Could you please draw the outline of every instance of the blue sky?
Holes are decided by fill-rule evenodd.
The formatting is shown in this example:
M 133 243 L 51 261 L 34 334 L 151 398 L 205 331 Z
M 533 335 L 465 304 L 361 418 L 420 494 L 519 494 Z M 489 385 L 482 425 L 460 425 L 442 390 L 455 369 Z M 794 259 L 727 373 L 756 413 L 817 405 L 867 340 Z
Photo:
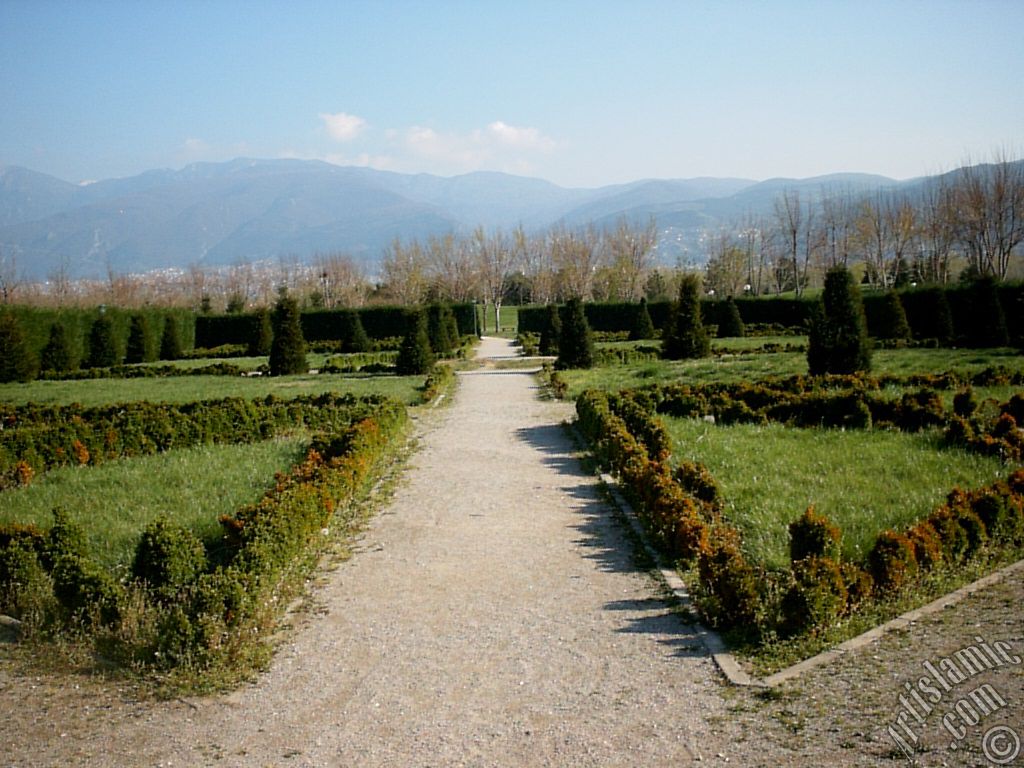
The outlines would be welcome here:
M 230 2 L 217 0 L 136 0 L 132 2 L 0 0 L 0 164 L 22 165 L 72 181 L 131 175 L 147 169 L 238 157 L 294 157 L 448 176 L 482 169 L 542 177 L 566 186 L 597 186 L 645 178 L 731 176 L 759 179 L 858 171 L 905 178 L 952 169 L 966 161 L 985 161 L 999 151 L 1018 158 L 1024 150 L 1024 0 L 747 2 L 500 0 Z

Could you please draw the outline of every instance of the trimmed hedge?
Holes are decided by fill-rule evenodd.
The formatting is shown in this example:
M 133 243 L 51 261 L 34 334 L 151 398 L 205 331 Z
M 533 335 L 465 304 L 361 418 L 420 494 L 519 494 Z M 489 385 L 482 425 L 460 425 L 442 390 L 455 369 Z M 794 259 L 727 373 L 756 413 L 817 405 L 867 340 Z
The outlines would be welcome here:
M 33 476 L 57 466 L 100 463 L 117 458 L 152 454 L 170 449 L 206 443 L 243 443 L 259 441 L 285 432 L 300 424 L 315 430 L 332 430 L 349 421 L 353 413 L 370 412 L 381 406 L 384 398 L 374 397 L 363 398 L 329 393 L 284 400 L 273 396 L 252 400 L 229 398 L 177 405 L 137 402 L 90 408 L 80 406 L 0 405 L 0 488 L 18 485 L 26 475 Z
M 672 558 L 696 565 L 698 577 L 697 603 L 709 625 L 724 630 L 737 630 L 754 641 L 775 635 L 812 634 L 858 609 L 868 598 L 888 599 L 923 573 L 944 563 L 957 564 L 979 553 L 989 543 L 1018 548 L 1024 545 L 1024 469 L 1013 472 L 1007 480 L 970 492 L 954 489 L 943 506 L 904 532 L 882 531 L 862 564 L 840 560 L 840 529 L 810 509 L 790 526 L 792 567 L 786 572 L 769 572 L 745 557 L 739 532 L 721 519 L 722 499 L 705 467 L 684 463 L 672 474 L 667 468 L 669 444 L 655 415 L 671 402 L 671 409 L 699 416 L 719 395 L 712 386 L 697 390 L 679 386 L 619 392 L 616 396 L 587 390 L 577 400 L 578 425 L 599 463 L 618 477 L 657 546 Z M 745 396 L 733 410 L 762 418 L 774 410 L 773 398 L 787 392 L 760 386 L 741 385 Z M 898 408 L 909 410 L 908 424 L 920 424 L 921 412 L 932 413 L 934 398 L 920 394 L 900 399 Z M 1000 419 L 1004 424 L 1024 410 L 1024 397 L 1019 396 L 1002 407 Z M 820 411 L 816 407 L 798 420 L 812 423 Z
M 998 334 L 993 336 L 978 328 L 978 313 L 973 310 L 974 286 L 958 286 L 908 288 L 897 291 L 913 340 L 937 340 L 940 346 L 952 344 L 964 345 L 973 339 L 972 345 L 1001 346 L 1005 343 Z M 744 325 L 777 328 L 804 332 L 812 315 L 815 299 L 805 298 L 739 296 L 733 299 Z M 589 303 L 584 306 L 585 316 L 592 329 L 599 333 L 623 333 L 632 330 L 638 305 L 634 303 Z M 1024 282 L 1003 282 L 994 287 L 1011 345 L 1024 346 Z M 886 307 L 887 294 L 866 292 L 862 297 L 869 333 L 880 338 L 894 338 L 887 316 L 891 309 Z M 727 323 L 727 303 L 719 299 L 703 298 L 700 303 L 702 319 L 706 325 L 717 326 Z M 520 331 L 540 334 L 544 327 L 544 307 L 521 307 L 518 314 Z M 650 302 L 647 307 L 655 329 L 664 330 L 670 316 L 670 301 Z M 992 298 L 987 298 L 986 304 L 993 305 Z
M 375 306 L 356 309 L 348 308 L 303 311 L 300 318 L 303 335 L 307 342 L 332 341 L 342 341 L 350 338 L 350 313 L 356 313 L 367 337 L 373 341 L 405 336 L 405 314 L 408 308 L 393 306 Z M 230 344 L 247 344 L 252 336 L 256 313 L 244 314 L 204 315 L 195 316 L 195 347 L 210 348 Z M 460 336 L 474 334 L 473 304 L 468 303 L 450 305 Z M 366 351 L 354 349 L 350 351 Z
M 63 512 L 56 512 L 53 526 L 45 533 L 30 529 L 0 530 L 0 609 L 24 620 L 31 630 L 67 626 L 94 630 L 90 636 L 106 656 L 140 668 L 234 668 L 241 659 L 253 657 L 273 629 L 281 612 L 303 585 L 326 541 L 325 530 L 336 525 L 347 531 L 359 515 L 353 503 L 378 473 L 406 428 L 407 414 L 402 404 L 381 398 L 347 399 L 323 403 L 320 410 L 333 410 L 330 429 L 316 437 L 304 460 L 286 474 L 277 474 L 274 484 L 260 501 L 221 518 L 226 543 L 216 562 L 208 558 L 192 534 L 162 520 L 143 531 L 134 559 L 132 580 L 123 582 L 97 567 L 84 548 L 81 528 Z

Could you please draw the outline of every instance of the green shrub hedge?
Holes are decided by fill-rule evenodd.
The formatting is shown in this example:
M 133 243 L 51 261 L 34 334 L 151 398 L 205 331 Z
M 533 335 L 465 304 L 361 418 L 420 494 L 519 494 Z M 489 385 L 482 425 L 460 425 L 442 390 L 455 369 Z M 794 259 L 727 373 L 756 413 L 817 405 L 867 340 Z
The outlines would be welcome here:
M 325 530 L 338 525 L 345 531 L 357 520 L 354 502 L 378 473 L 407 425 L 407 414 L 401 403 L 379 398 L 325 400 L 318 409 L 337 412 L 322 420 L 327 429 L 319 434 L 303 460 L 286 474 L 280 474 L 260 501 L 221 518 L 225 544 L 215 560 L 208 557 L 191 533 L 162 520 L 142 531 L 129 580 L 120 581 L 90 560 L 79 524 L 59 510 L 49 531 L 42 532 L 24 526 L 0 530 L 0 610 L 23 620 L 25 631 L 60 633 L 64 626 L 86 631 L 105 656 L 141 668 L 231 669 L 241 660 L 254 657 L 292 596 L 300 591 L 326 541 Z
M 1024 469 L 1014 471 L 1007 480 L 970 492 L 954 489 L 944 505 L 906 531 L 882 531 L 863 563 L 840 560 L 841 530 L 810 508 L 790 525 L 791 565 L 787 572 L 770 572 L 745 557 L 739 532 L 723 519 L 721 495 L 706 468 L 684 463 L 673 473 L 668 470 L 668 448 L 655 412 L 681 412 L 687 415 L 703 415 L 723 392 L 722 386 L 696 389 L 678 385 L 623 392 L 613 395 L 587 390 L 576 401 L 578 425 L 599 463 L 618 477 L 655 544 L 671 557 L 697 566 L 696 600 L 708 625 L 724 630 L 735 630 L 756 641 L 768 637 L 815 633 L 859 609 L 868 599 L 888 600 L 924 573 L 945 563 L 955 565 L 979 553 L 989 544 L 1019 548 L 1024 545 Z M 782 399 L 788 417 L 799 423 L 816 423 L 832 406 L 821 407 L 831 396 L 813 392 L 801 401 L 789 399 L 802 382 L 797 378 L 781 388 L 743 385 L 730 409 L 747 417 L 768 419 L 768 414 L 779 414 L 776 398 Z M 890 411 L 913 429 L 932 416 L 937 403 L 926 392 L 900 398 Z M 1002 405 L 999 418 L 1005 425 L 1024 409 L 1024 396 Z M 859 397 L 864 396 L 864 379 L 849 377 L 858 384 Z M 809 408 L 809 413 L 798 415 L 796 408 Z
M 377 397 L 328 394 L 282 399 L 272 396 L 260 399 L 227 398 L 176 405 L 138 402 L 91 408 L 79 406 L 34 405 L 14 406 L 0 404 L 0 488 L 16 485 L 56 466 L 94 464 L 117 458 L 152 454 L 160 451 L 206 443 L 239 443 L 259 441 L 303 425 L 312 430 L 332 430 L 349 421 L 354 413 L 370 412 L 379 407 L 384 399 Z

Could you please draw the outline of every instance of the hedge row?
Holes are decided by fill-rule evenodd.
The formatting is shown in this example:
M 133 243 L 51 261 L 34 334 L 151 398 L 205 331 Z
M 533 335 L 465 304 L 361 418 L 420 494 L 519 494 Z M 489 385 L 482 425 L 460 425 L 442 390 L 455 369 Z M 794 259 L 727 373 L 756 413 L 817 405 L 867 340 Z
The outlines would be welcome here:
M 1024 345 L 1024 282 L 993 284 L 982 281 L 975 285 L 908 289 L 897 292 L 913 339 L 938 339 L 941 343 L 975 347 Z M 744 326 L 769 326 L 801 330 L 807 326 L 816 298 L 738 297 L 734 299 Z M 640 305 L 633 303 L 591 303 L 584 306 L 587 321 L 595 332 L 627 332 L 632 329 Z M 864 293 L 863 302 L 870 335 L 880 338 L 890 338 L 894 332 L 891 328 L 891 315 L 886 294 Z M 519 310 L 519 331 L 542 333 L 546 316 L 544 307 L 524 307 Z M 721 325 L 729 308 L 726 300 L 705 298 L 701 302 L 701 316 L 706 325 Z M 663 301 L 646 304 L 655 329 L 663 330 L 669 319 L 670 303 Z M 997 316 L 1002 316 L 1006 335 L 1000 335 Z
M 972 376 L 949 373 L 936 376 L 831 376 L 821 379 L 799 376 L 750 384 L 709 384 L 697 387 L 676 384 L 654 385 L 638 390 L 656 412 L 677 417 L 711 417 L 718 423 L 781 423 L 799 427 L 867 428 L 879 426 L 914 432 L 931 427 L 942 427 L 948 442 L 1009 461 L 1019 461 L 1024 455 L 1024 432 L 1018 426 L 1024 424 L 1024 396 L 1019 394 L 1002 404 L 988 403 L 984 409 L 973 400 L 971 385 L 989 385 L 994 380 L 1019 386 L 1024 382 L 1022 374 L 988 369 Z M 938 390 L 960 389 L 954 400 L 954 410 L 946 409 Z M 899 395 L 887 395 L 888 388 L 920 387 Z
M 344 531 L 356 522 L 355 502 L 378 472 L 407 424 L 405 408 L 393 401 L 377 400 L 341 408 L 350 419 L 318 437 L 302 462 L 286 474 L 280 474 L 262 500 L 221 519 L 225 545 L 216 561 L 207 557 L 203 546 L 191 532 L 163 519 L 146 528 L 139 539 L 130 580 L 120 581 L 94 563 L 84 549 L 82 532 L 65 513 L 55 513 L 54 525 L 46 532 L 25 528 L 0 531 L 0 610 L 22 620 L 28 631 L 45 633 L 69 625 L 89 629 L 106 656 L 134 666 L 167 669 L 182 667 L 203 669 L 215 665 L 228 669 L 255 655 L 293 595 L 299 591 L 323 546 L 325 528 L 339 526 Z
M 64 326 L 73 360 L 80 363 L 87 359 L 90 330 L 101 313 L 101 309 L 49 309 L 15 305 L 8 308 L 16 317 L 30 349 L 38 356 L 49 341 L 51 327 L 58 321 Z M 127 349 L 132 317 L 138 315 L 145 318 L 146 348 L 152 351 L 154 360 L 160 348 L 165 323 L 168 317 L 173 317 L 176 323 L 179 338 L 184 349 L 190 349 L 194 346 L 195 316 L 190 310 L 180 309 L 148 308 L 137 310 L 130 310 L 110 306 L 102 308 L 102 312 L 111 322 L 115 347 L 120 359 L 124 358 Z
M 200 315 L 195 318 L 195 347 L 215 347 L 227 344 L 244 344 L 253 336 L 257 313 L 224 315 Z M 407 308 L 394 306 L 386 307 L 373 306 L 355 310 L 366 334 L 372 341 L 404 336 L 406 329 L 406 316 Z M 304 337 L 307 342 L 331 341 L 339 339 L 347 323 L 348 314 L 354 310 L 344 308 L 333 310 L 309 310 L 302 313 L 301 324 Z M 460 335 L 465 336 L 474 334 L 474 305 L 469 302 L 451 305 Z
M 115 458 L 153 454 L 160 451 L 206 443 L 244 443 L 262 440 L 302 425 L 313 430 L 334 430 L 365 413 L 375 412 L 385 400 L 380 397 L 357 398 L 351 395 L 324 394 L 287 399 L 270 396 L 260 399 L 227 398 L 176 405 L 139 402 L 88 408 L 77 405 L 64 406 L 31 404 L 22 406 L 0 405 L 0 489 L 23 483 L 39 473 L 58 466 L 96 464 Z
M 943 564 L 955 566 L 981 552 L 987 543 L 1018 548 L 1024 545 L 1024 470 L 1016 470 L 1007 480 L 969 493 L 955 488 L 943 506 L 905 532 L 882 531 L 862 564 L 841 560 L 841 531 L 811 508 L 790 525 L 791 565 L 786 572 L 771 572 L 744 556 L 740 532 L 721 518 L 722 501 L 717 486 L 705 466 L 683 462 L 673 473 L 668 467 L 670 446 L 663 425 L 655 418 L 656 392 L 633 390 L 611 395 L 588 390 L 577 399 L 578 424 L 600 463 L 618 476 L 657 545 L 671 557 L 696 566 L 699 581 L 698 604 L 708 624 L 723 630 L 739 630 L 755 641 L 774 636 L 814 633 L 857 610 L 867 599 L 888 599 L 922 572 Z M 1023 399 L 999 418 L 1012 418 L 1011 409 L 1024 410 Z

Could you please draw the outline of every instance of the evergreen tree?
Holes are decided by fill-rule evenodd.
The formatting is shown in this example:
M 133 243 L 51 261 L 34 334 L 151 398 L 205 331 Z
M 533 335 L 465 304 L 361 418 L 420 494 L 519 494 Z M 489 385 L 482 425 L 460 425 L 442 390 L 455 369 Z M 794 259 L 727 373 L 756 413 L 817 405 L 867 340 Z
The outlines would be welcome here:
M 446 309 L 445 317 L 445 321 L 448 331 L 448 336 L 452 345 L 451 350 L 454 355 L 462 345 L 462 338 L 459 329 L 457 320 L 454 312 L 450 306 L 445 305 Z
M 435 361 L 431 348 L 427 328 L 427 320 L 424 312 L 420 309 L 410 309 L 406 315 L 406 332 L 401 345 L 396 363 L 396 374 L 401 375 L 422 375 L 429 372 Z
M 710 354 L 710 341 L 701 319 L 700 296 L 700 285 L 698 275 L 688 274 L 681 278 L 679 288 L 678 300 L 673 304 L 662 347 L 662 356 L 667 359 L 688 359 L 705 357 Z
M 451 356 L 453 343 L 449 335 L 449 325 L 447 321 L 446 313 L 451 314 L 450 308 L 443 304 L 435 303 L 428 306 L 427 313 L 428 336 L 431 349 L 438 358 Z
M 810 325 L 807 358 L 811 375 L 834 374 L 849 374 L 870 370 L 870 348 L 863 306 L 859 290 L 851 274 L 844 266 L 832 267 L 826 274 L 824 291 L 813 312 Z
M 113 323 L 105 312 L 101 312 L 91 326 L 89 337 L 89 352 L 86 365 L 91 368 L 109 367 L 117 364 L 120 360 L 114 335 Z
M 371 344 L 358 312 L 353 309 L 347 309 L 342 311 L 340 318 L 342 348 L 344 352 L 366 352 L 370 350 Z
M 966 320 L 966 342 L 969 347 L 976 348 L 1003 347 L 1009 344 L 1009 336 L 1005 316 L 999 295 L 997 284 L 994 278 L 987 276 L 978 279 L 973 282 L 970 289 L 970 311 Z
M 729 296 L 722 308 L 721 318 L 717 331 L 718 338 L 742 338 L 745 334 L 745 326 L 743 322 L 737 305 L 733 297 Z
M 0 309 L 0 382 L 30 381 L 36 376 L 36 360 L 29 347 L 18 319 L 12 311 L 5 309 Z
M 636 341 L 655 338 L 655 330 L 648 310 L 646 297 L 640 299 L 640 301 L 637 307 L 632 328 L 630 330 L 629 339 Z
M 272 315 L 273 337 L 269 358 L 270 374 L 274 376 L 306 373 L 309 367 L 306 358 L 306 345 L 302 332 L 299 307 L 295 299 L 282 295 L 277 301 Z
M 132 364 L 142 363 L 149 359 L 147 352 L 148 322 L 146 316 L 140 313 L 132 316 L 126 349 L 125 362 Z
M 67 331 L 62 321 L 58 320 L 50 327 L 49 339 L 41 354 L 41 369 L 45 371 L 66 372 L 72 371 L 76 366 Z
M 941 344 L 949 344 L 953 341 L 955 334 L 951 308 L 945 290 L 941 288 L 935 288 L 930 290 L 934 295 L 932 310 L 932 321 L 935 332 L 935 336 Z
M 591 330 L 585 316 L 583 304 L 578 298 L 572 298 L 565 304 L 558 344 L 559 354 L 555 364 L 556 369 L 576 369 L 591 368 L 594 363 L 594 344 Z
M 176 317 L 172 314 L 168 314 L 165 319 L 161 340 L 160 355 L 160 360 L 176 360 L 183 357 L 183 352 L 179 329 Z
M 549 304 L 546 308 L 544 323 L 539 342 L 539 351 L 541 355 L 550 356 L 559 354 L 559 346 L 558 341 L 561 334 L 561 321 L 559 309 L 555 304 Z
M 255 311 L 252 320 L 252 327 L 247 346 L 247 355 L 252 356 L 268 356 L 271 351 L 274 336 L 270 310 L 265 307 L 261 307 Z
M 889 291 L 885 296 L 880 309 L 878 320 L 877 337 L 882 339 L 909 340 L 911 336 L 911 331 L 901 299 L 896 291 Z

